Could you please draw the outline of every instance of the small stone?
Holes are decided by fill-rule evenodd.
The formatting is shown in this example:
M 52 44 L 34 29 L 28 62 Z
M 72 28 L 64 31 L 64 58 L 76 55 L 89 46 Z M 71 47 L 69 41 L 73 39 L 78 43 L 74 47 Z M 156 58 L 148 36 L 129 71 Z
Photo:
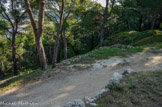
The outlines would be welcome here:
M 127 69 L 121 74 L 123 75 L 127 75 L 134 72 L 134 70 L 132 69 Z
M 131 63 L 131 61 L 127 59 L 122 60 L 125 62 L 123 63 Z
M 91 106 L 96 107 L 98 105 L 95 103 L 90 103 Z
M 63 106 L 65 107 L 85 107 L 85 103 L 81 100 L 80 99 L 76 99 L 72 101 L 67 103 L 67 104 Z
M 97 98 L 85 97 L 86 104 L 87 103 L 91 103 L 95 101 L 96 99 Z
M 108 65 L 103 65 L 104 68 L 108 67 L 106 66 Z
M 100 96 L 101 97 L 102 94 L 109 91 L 109 89 L 107 88 L 102 89 L 99 93 L 98 91 L 98 93 L 95 97 L 97 100 Z
M 111 80 L 110 79 L 108 83 L 105 87 L 105 88 L 109 88 L 109 86 L 114 85 L 116 85 L 120 83 L 120 81 L 123 77 L 124 76 L 116 72 L 113 74 L 113 76 Z
M 123 76 L 120 74 L 116 72 L 113 74 L 112 80 L 121 80 Z

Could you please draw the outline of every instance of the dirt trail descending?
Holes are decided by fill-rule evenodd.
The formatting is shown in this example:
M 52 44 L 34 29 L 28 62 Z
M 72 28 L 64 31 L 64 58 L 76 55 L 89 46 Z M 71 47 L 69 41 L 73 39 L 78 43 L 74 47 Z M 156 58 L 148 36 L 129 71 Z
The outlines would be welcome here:
M 114 72 L 117 72 L 122 73 L 125 69 L 129 69 L 130 68 L 136 71 L 151 70 L 157 70 L 162 68 L 162 52 L 160 51 L 154 51 L 156 52 L 150 51 L 152 52 L 141 53 L 137 53 L 126 58 L 117 57 L 113 57 L 108 59 L 102 60 L 97 61 L 92 64 L 74 64 L 70 65 L 62 66 L 61 65 L 52 71 L 48 71 L 44 74 L 42 75 L 41 79 L 43 79 L 35 83 L 26 86 L 22 88 L 9 93 L 3 94 L 5 95 L 0 95 L 0 102 L 6 101 L 7 102 L 11 102 L 14 104 L 10 105 L 6 105 L 6 107 L 55 107 L 58 105 L 62 107 L 65 104 L 70 101 L 74 99 L 81 99 L 85 97 L 85 96 L 94 97 L 108 82 L 111 78 Z M 58 75 L 55 78 L 53 75 L 54 72 L 58 72 Z M 64 72 L 62 73 L 59 74 L 59 72 Z M 15 103 L 19 103 L 20 104 L 15 104 Z M 36 105 L 31 105 L 34 104 Z

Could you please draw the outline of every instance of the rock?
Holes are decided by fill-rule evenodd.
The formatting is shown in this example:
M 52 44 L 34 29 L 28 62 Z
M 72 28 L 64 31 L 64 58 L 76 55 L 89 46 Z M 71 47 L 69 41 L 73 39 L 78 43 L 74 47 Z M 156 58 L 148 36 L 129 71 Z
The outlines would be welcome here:
M 107 66 L 108 65 L 103 65 L 103 68 L 106 68 Z
M 85 107 L 85 103 L 81 100 L 80 99 L 76 99 L 72 101 L 67 103 L 67 104 L 63 106 L 65 107 Z
M 120 81 L 123 77 L 124 76 L 118 73 L 116 71 L 113 75 L 112 79 L 111 79 L 105 87 L 105 88 L 109 88 L 109 86 L 114 85 L 116 85 L 120 83 Z
M 63 61 L 59 64 L 64 65 L 70 65 L 71 64 L 70 60 L 66 60 L 64 61 Z
M 99 49 L 101 50 L 109 48 L 107 47 L 100 47 Z
M 86 104 L 87 103 L 91 103 L 95 101 L 96 99 L 97 98 L 85 97 Z
M 132 69 L 127 69 L 121 74 L 123 75 L 127 75 L 134 72 L 134 70 Z
M 113 75 L 112 80 L 117 80 L 117 81 L 122 79 L 123 76 L 119 73 L 115 72 Z
M 95 97 L 97 100 L 100 96 L 101 97 L 102 94 L 109 91 L 109 89 L 107 88 L 105 88 L 100 91 L 98 93 Z
M 126 63 L 131 63 L 131 61 L 127 59 L 124 59 L 123 62 Z
M 91 103 L 89 104 L 93 107 L 96 107 L 98 105 L 95 103 Z
M 62 107 L 60 106 L 56 105 L 58 106 L 54 106 L 57 107 Z
M 117 45 L 113 45 L 110 47 L 115 48 L 126 49 L 133 48 L 133 46 L 121 44 L 115 44 Z

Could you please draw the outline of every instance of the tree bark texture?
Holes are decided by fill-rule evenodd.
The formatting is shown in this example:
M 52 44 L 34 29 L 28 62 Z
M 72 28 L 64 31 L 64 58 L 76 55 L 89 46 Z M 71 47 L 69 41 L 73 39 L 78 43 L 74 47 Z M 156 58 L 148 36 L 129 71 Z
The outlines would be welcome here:
M 65 34 L 65 29 L 63 29 L 63 37 L 64 49 L 64 59 L 67 59 L 67 42 Z
M 37 29 L 36 23 L 34 19 L 34 15 L 33 15 L 29 0 L 25 0 L 25 2 L 29 16 L 30 17 L 31 25 L 32 25 L 35 36 L 36 45 L 38 57 L 39 57 L 40 65 L 43 70 L 46 70 L 48 68 L 47 63 L 46 57 L 43 44 L 42 42 L 42 38 L 40 37 L 42 37 L 44 22 L 45 6 L 45 0 L 40 0 L 39 9 L 39 14 L 38 23 L 38 27 Z
M 56 40 L 54 47 L 53 60 L 52 64 L 52 68 L 54 68 L 56 66 L 58 53 L 59 42 L 59 38 L 62 27 L 63 21 L 64 7 L 64 0 L 62 0 L 62 6 L 61 10 L 60 19 L 59 27 L 57 33 L 56 38 L 55 42 Z
M 105 25 L 107 21 L 108 15 L 108 6 L 109 0 L 106 0 L 106 5 L 104 15 L 103 21 L 100 32 L 99 37 L 100 35 L 100 41 L 99 46 L 102 47 L 103 46 L 103 42 L 105 29 Z

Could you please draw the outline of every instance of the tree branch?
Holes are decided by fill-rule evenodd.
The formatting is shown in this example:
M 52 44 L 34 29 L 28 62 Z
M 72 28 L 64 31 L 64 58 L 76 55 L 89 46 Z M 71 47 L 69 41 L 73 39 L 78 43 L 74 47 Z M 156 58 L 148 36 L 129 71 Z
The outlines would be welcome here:
M 36 24 L 34 18 L 34 17 L 30 4 L 29 0 L 24 0 L 26 5 L 27 10 L 30 18 L 31 22 L 34 32 L 35 36 L 36 35 L 37 29 Z

